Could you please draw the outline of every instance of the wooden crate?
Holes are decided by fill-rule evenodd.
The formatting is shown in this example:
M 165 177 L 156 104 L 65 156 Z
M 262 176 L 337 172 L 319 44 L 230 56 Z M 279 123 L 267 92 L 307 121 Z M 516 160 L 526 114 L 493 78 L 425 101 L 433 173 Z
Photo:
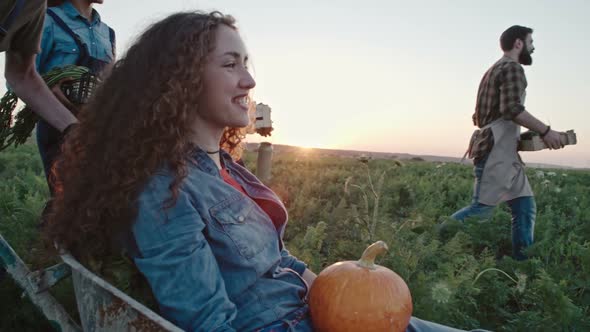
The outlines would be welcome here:
M 545 149 L 549 148 L 545 144 L 542 138 L 538 135 L 534 135 L 532 136 L 528 135 L 528 137 L 519 141 L 518 150 L 521 151 L 536 151 Z M 569 130 L 561 134 L 561 142 L 564 146 L 567 145 L 575 145 L 577 142 L 577 138 L 575 133 L 573 130 Z

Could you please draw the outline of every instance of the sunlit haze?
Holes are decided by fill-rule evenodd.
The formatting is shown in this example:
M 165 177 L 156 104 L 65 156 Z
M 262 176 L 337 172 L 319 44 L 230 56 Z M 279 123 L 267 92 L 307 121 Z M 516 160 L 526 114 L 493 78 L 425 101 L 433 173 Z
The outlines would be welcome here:
M 575 129 L 579 143 L 561 150 L 523 153 L 523 160 L 590 168 L 590 122 L 587 117 L 590 67 L 588 61 L 590 50 L 587 35 L 590 30 L 590 1 L 433 1 L 349 1 L 341 0 L 261 1 L 105 0 L 104 4 L 95 6 L 104 21 L 117 31 L 119 58 L 138 34 L 149 24 L 177 10 L 218 10 L 234 16 L 251 55 L 257 86 L 253 94 L 255 100 L 270 105 L 275 129 L 271 138 L 248 137 L 249 143 L 265 140 L 273 143 L 327 148 L 451 156 L 461 157 L 473 128 L 471 121 L 478 83 L 486 69 L 501 56 L 498 39 L 502 31 L 514 24 L 525 25 L 534 29 L 533 65 L 525 68 L 528 81 L 526 109 L 556 130 Z M 0 62 L 4 66 L 3 55 Z

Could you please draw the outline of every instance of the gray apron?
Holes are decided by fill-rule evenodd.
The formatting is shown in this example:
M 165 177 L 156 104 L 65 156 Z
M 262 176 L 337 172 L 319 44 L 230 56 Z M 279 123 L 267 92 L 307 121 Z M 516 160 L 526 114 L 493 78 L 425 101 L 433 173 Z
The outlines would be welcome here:
M 530 196 L 534 196 L 525 173 L 525 167 L 517 151 L 518 142 L 520 134 L 520 126 L 511 120 L 498 119 L 490 125 L 493 134 L 494 144 L 485 164 L 481 180 L 479 198 L 479 202 L 483 204 L 495 206 L 502 202 L 508 201 L 519 197 Z M 524 105 L 524 96 L 522 96 L 522 101 Z

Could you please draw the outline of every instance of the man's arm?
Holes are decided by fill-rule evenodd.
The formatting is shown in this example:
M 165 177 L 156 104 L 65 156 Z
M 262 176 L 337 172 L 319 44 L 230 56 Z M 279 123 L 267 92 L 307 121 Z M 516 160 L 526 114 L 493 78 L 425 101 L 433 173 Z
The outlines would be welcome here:
M 551 149 L 559 149 L 563 147 L 561 142 L 560 133 L 556 131 L 551 129 L 541 121 L 525 110 L 515 117 L 513 121 L 522 126 L 541 134 L 545 133 L 546 134 L 542 137 L 546 145 Z
M 71 112 L 63 105 L 58 101 L 37 72 L 35 66 L 35 54 L 25 55 L 17 52 L 9 51 L 6 54 L 5 75 L 7 82 L 17 96 L 21 99 L 37 114 L 55 128 L 62 131 L 71 124 L 78 122 Z
M 503 69 L 503 83 L 500 88 L 500 111 L 504 119 L 511 120 L 518 124 L 536 132 L 543 134 L 543 140 L 550 149 L 558 149 L 562 147 L 559 132 L 554 131 L 527 111 L 526 111 L 521 99 L 525 91 L 527 84 L 525 74 L 521 65 L 513 62 L 507 64 Z

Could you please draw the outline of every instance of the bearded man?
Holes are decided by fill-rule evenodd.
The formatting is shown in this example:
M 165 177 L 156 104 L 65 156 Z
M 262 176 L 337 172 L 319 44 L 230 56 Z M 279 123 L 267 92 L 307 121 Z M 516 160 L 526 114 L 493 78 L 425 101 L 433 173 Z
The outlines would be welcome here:
M 475 178 L 472 203 L 451 215 L 456 220 L 463 221 L 470 217 L 489 218 L 497 205 L 505 201 L 510 208 L 512 217 L 512 247 L 513 257 L 518 260 L 527 259 L 523 251 L 533 243 L 534 227 L 536 215 L 536 205 L 532 190 L 526 176 L 524 164 L 518 154 L 517 149 L 521 125 L 540 134 L 547 146 L 551 149 L 563 148 L 559 132 L 553 130 L 526 110 L 524 105 L 527 83 L 523 67 L 531 65 L 534 49 L 531 28 L 515 25 L 503 32 L 500 38 L 500 45 L 504 55 L 486 71 L 479 85 L 475 110 L 472 117 L 474 125 L 480 128 L 473 133 L 468 150 L 469 157 L 474 159 L 474 170 Z

